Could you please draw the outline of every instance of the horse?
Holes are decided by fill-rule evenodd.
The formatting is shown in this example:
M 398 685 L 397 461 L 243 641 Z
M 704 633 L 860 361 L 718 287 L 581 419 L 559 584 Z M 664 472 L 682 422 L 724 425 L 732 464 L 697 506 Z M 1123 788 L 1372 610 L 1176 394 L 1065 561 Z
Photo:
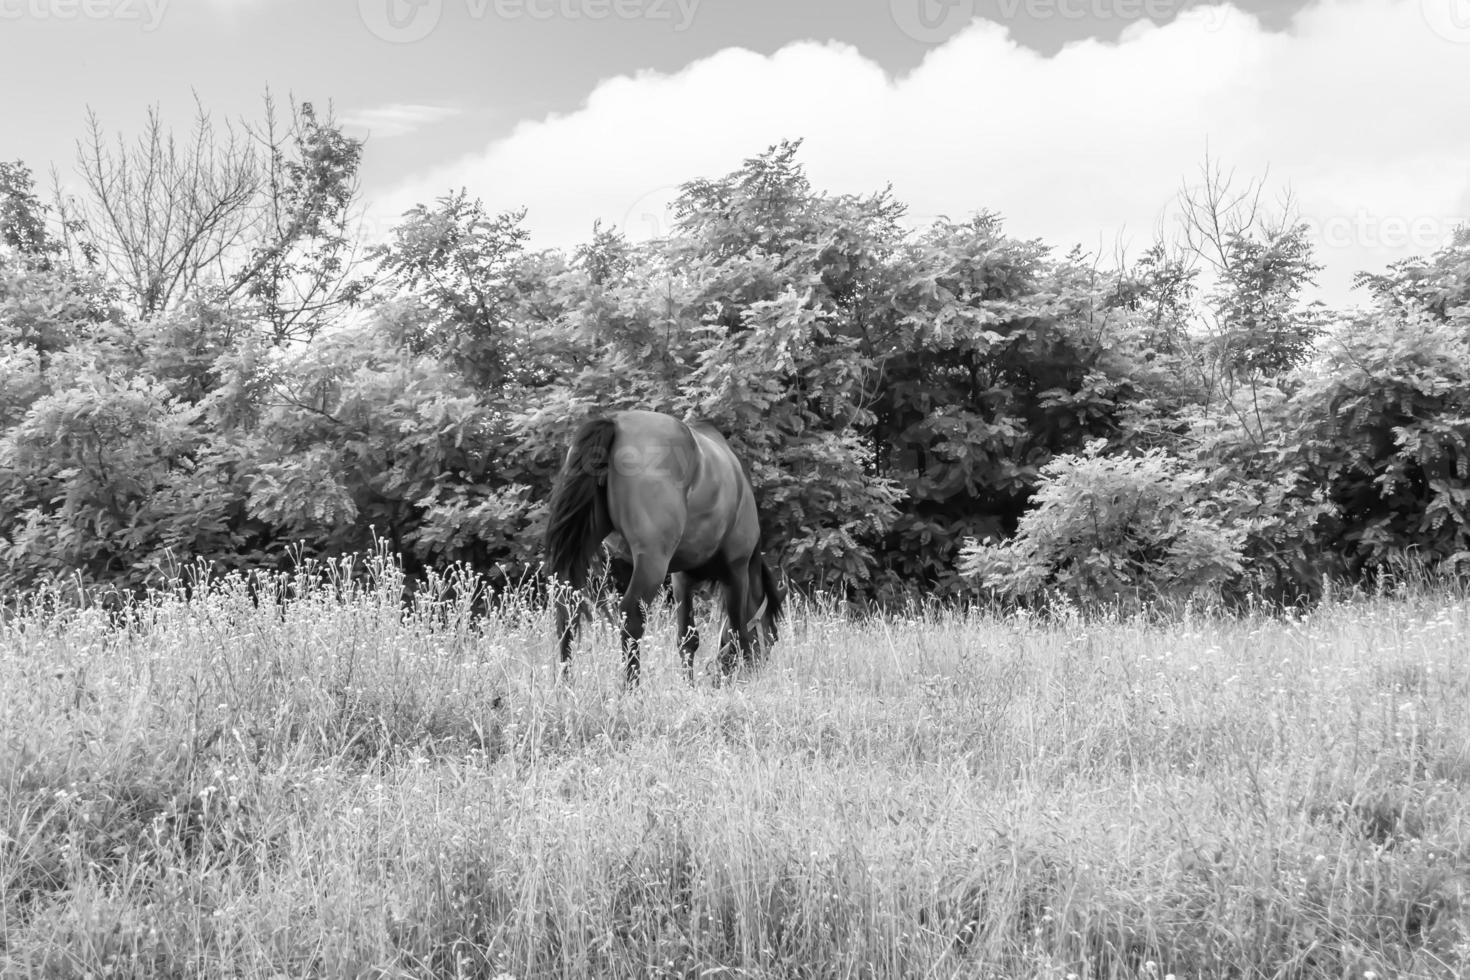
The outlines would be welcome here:
M 754 662 L 757 643 L 763 651 L 775 643 L 785 595 L 765 558 L 761 525 L 748 472 L 718 430 L 706 421 L 687 423 L 663 413 L 633 409 L 585 421 L 575 433 L 551 496 L 544 546 L 551 574 L 576 591 L 585 588 L 590 561 L 603 542 L 624 566 L 627 581 L 619 606 L 622 617 L 621 639 L 627 686 L 638 684 L 640 667 L 639 645 L 645 629 L 643 604 L 651 600 L 672 572 L 678 642 L 685 673 L 691 681 L 699 637 L 693 623 L 693 593 L 698 584 L 711 580 L 723 586 L 728 624 L 722 634 L 720 665 L 726 677 L 735 669 L 735 649 L 747 665 Z M 569 601 L 560 595 L 555 599 L 559 678 L 568 676 L 574 620 Z

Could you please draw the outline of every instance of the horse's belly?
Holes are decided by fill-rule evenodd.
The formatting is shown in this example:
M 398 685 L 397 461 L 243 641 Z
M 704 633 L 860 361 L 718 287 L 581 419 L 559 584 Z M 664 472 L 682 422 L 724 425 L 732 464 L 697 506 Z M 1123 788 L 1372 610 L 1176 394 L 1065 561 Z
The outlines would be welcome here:
M 669 557 L 668 572 L 684 572 L 701 568 L 710 562 L 713 549 L 681 546 Z M 613 532 L 604 540 L 604 544 L 615 558 L 631 563 L 635 560 L 626 539 L 620 532 Z
M 698 572 L 706 567 L 716 557 L 718 541 L 683 541 L 670 559 L 670 572 Z

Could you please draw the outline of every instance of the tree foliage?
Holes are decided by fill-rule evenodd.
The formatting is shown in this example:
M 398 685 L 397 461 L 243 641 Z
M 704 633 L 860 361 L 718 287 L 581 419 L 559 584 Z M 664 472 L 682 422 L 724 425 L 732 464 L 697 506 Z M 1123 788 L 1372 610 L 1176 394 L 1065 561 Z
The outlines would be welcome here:
M 1302 432 L 1301 451 L 1337 509 L 1333 544 L 1351 570 L 1374 569 L 1410 553 L 1428 562 L 1462 566 L 1470 561 L 1470 230 L 1461 229 L 1450 244 L 1429 258 L 1399 263 L 1383 275 L 1360 278 L 1373 297 L 1372 309 L 1348 320 L 1322 349 L 1322 357 L 1294 402 Z
M 536 573 L 548 492 L 570 435 L 589 414 L 637 406 L 715 422 L 749 466 L 772 550 L 795 584 L 865 601 L 974 592 L 978 581 L 1011 598 L 1048 590 L 1110 602 L 1214 592 L 1294 598 L 1320 588 L 1320 574 L 1362 575 L 1407 552 L 1457 564 L 1466 558 L 1470 247 L 1465 236 L 1437 254 L 1361 279 L 1372 309 L 1343 319 L 1301 301 L 1317 268 L 1301 223 L 1263 217 L 1256 184 L 1237 194 L 1217 169 L 1185 200 L 1190 232 L 1181 246 L 1159 242 L 1118 270 L 1011 234 L 993 212 L 911 230 L 891 192 L 835 196 L 812 189 L 794 143 L 778 144 L 729 173 L 684 184 L 668 237 L 639 245 L 602 226 L 574 252 L 532 251 L 521 212 L 494 214 L 461 191 L 409 210 L 385 243 L 361 254 L 348 223 L 361 147 L 303 102 L 281 128 L 270 122 L 219 135 L 203 112 L 192 138 L 176 143 L 153 116 L 139 141 L 112 146 L 95 126 L 84 146 L 90 201 L 43 201 L 24 165 L 0 165 L 0 590 L 24 589 L 54 578 L 136 589 L 194 557 L 228 568 L 391 546 L 415 573 L 461 561 L 503 584 Z
M 1137 608 L 1140 603 L 1218 595 L 1222 585 L 1243 571 L 1244 530 L 1225 522 L 1226 511 L 1209 496 L 1207 475 L 1158 448 L 1136 456 L 1102 456 L 1103 440 L 1097 440 L 1081 455 L 1060 455 L 1041 468 L 1041 484 L 1014 537 L 1000 544 L 970 542 L 962 551 L 959 571 L 1006 598 L 1030 598 L 1041 593 L 1065 596 L 1076 601 L 1103 602 Z

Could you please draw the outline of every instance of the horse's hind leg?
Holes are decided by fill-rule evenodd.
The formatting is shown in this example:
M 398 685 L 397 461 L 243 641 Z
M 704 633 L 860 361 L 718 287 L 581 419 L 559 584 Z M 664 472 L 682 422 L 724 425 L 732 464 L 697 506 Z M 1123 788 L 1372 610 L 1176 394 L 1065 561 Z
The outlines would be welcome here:
M 639 682 L 640 664 L 639 645 L 644 633 L 645 621 L 644 604 L 654 598 L 667 572 L 669 560 L 667 556 L 660 556 L 646 552 L 635 555 L 632 574 L 620 606 L 623 616 L 622 646 L 625 660 L 626 682 L 629 687 Z
M 676 602 L 676 635 L 682 663 L 688 680 L 692 682 L 694 678 L 693 664 L 696 653 L 699 647 L 699 634 L 693 623 L 693 596 L 694 584 L 686 573 L 676 573 L 673 577 L 673 589 Z

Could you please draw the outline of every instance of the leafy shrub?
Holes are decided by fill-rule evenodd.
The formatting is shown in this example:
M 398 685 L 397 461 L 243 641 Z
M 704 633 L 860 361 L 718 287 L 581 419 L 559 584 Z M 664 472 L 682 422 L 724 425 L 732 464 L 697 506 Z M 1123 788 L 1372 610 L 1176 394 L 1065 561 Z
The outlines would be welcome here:
M 1332 544 L 1354 573 L 1371 574 L 1408 558 L 1453 570 L 1470 564 L 1470 229 L 1463 229 L 1449 246 L 1429 257 L 1396 264 L 1386 275 L 1358 278 L 1374 296 L 1374 309 L 1345 323 L 1327 345 L 1293 401 L 1301 432 L 1300 453 L 1338 512 Z
M 1212 412 L 1197 408 L 1181 414 L 1188 425 L 1175 453 L 1204 476 L 1199 492 L 1210 501 L 1220 522 L 1240 533 L 1244 574 L 1231 581 L 1228 591 L 1234 600 L 1262 599 L 1285 605 L 1320 596 L 1327 576 L 1341 577 L 1343 570 L 1332 547 L 1337 511 L 1320 484 L 1320 475 L 1302 452 L 1301 424 L 1295 402 L 1276 384 L 1267 382 L 1237 390 Z
M 1319 373 L 1299 397 L 1306 430 L 1303 451 L 1322 474 L 1322 482 L 1341 513 L 1340 546 L 1354 569 L 1378 568 L 1410 553 L 1431 563 L 1470 564 L 1470 340 L 1462 327 L 1418 315 L 1401 319 L 1361 318 L 1350 324 L 1325 357 Z
M 1101 456 L 1102 440 L 1090 442 L 1084 455 L 1059 456 L 1041 468 L 1041 485 L 1014 538 L 1002 544 L 968 542 L 962 551 L 960 573 L 1006 597 L 1024 599 L 1050 589 L 1081 602 L 1126 602 L 1186 598 L 1214 588 L 1241 571 L 1242 530 L 1224 525 L 1217 507 L 1205 496 L 1206 476 L 1159 449 L 1136 456 Z
M 118 381 L 87 369 L 55 392 L 38 399 L 14 427 L 0 435 L 0 510 L 13 516 L 0 534 L 0 588 L 27 588 L 49 577 L 77 575 L 85 585 L 138 584 L 190 555 L 234 555 L 240 543 L 229 535 L 236 493 L 216 467 L 209 434 L 197 426 L 198 411 L 174 399 L 159 381 L 137 378 Z

